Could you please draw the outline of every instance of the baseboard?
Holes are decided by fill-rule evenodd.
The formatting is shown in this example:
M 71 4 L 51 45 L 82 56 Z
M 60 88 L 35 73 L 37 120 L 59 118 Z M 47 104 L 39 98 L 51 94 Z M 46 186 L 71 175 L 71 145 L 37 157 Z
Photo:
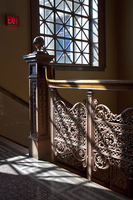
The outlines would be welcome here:
M 13 99 L 20 103 L 28 108 L 29 107 L 29 103 L 20 98 L 12 93 L 1 87 L 0 88 L 0 92 L 1 92 Z

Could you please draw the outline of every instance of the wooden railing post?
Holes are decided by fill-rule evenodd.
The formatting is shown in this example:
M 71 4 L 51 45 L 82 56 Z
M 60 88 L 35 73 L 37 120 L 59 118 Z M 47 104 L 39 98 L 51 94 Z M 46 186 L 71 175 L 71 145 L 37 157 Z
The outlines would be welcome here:
M 34 39 L 33 43 L 37 49 L 38 50 L 30 54 L 23 56 L 23 57 L 29 64 L 29 104 L 30 122 L 30 126 L 29 147 L 29 154 L 34 157 L 38 159 L 47 160 L 51 160 L 51 146 L 49 130 L 49 121 L 48 100 L 48 86 L 45 77 L 45 72 L 44 67 L 48 65 L 49 63 L 53 58 L 53 56 L 51 56 L 47 53 L 41 50 L 44 44 L 44 42 L 42 38 L 38 36 Z
M 50 89 L 50 126 L 51 140 L 51 160 L 54 164 L 54 105 L 53 100 L 54 102 L 53 97 L 53 90 L 55 89 L 51 88 Z
M 88 115 L 87 130 L 87 153 L 88 157 L 87 162 L 87 176 L 88 180 L 90 180 L 91 182 L 92 174 L 92 153 L 93 137 L 93 133 L 92 135 L 93 129 L 92 119 L 93 105 L 93 91 L 89 90 L 87 93 L 87 109 Z

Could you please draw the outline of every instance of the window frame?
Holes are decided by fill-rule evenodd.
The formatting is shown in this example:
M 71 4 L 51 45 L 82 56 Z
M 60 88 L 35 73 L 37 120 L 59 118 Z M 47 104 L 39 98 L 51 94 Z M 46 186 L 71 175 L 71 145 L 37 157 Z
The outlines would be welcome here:
M 98 31 L 99 49 L 99 65 L 97 66 L 91 66 L 83 64 L 74 64 L 76 65 L 68 64 L 59 64 L 61 63 L 55 64 L 51 63 L 51 65 L 55 67 L 56 70 L 60 70 L 75 71 L 104 71 L 106 67 L 106 47 L 105 28 L 105 0 L 98 0 Z M 31 37 L 32 41 L 36 36 L 40 35 L 40 31 L 39 20 L 38 15 L 39 17 L 39 0 L 30 0 L 31 14 Z M 35 49 L 32 43 L 32 51 L 36 50 Z

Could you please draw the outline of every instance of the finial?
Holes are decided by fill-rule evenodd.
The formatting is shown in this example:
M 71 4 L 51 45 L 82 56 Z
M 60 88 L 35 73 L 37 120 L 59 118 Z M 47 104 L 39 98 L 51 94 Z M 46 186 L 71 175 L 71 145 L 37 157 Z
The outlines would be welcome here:
M 42 37 L 38 36 L 34 38 L 33 43 L 34 45 L 37 49 L 37 51 L 40 51 L 44 44 L 44 41 Z

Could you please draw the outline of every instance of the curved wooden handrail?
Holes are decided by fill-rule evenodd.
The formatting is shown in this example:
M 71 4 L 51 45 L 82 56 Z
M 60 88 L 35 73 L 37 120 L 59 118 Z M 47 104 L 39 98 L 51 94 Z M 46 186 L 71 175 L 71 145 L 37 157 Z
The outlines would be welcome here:
M 47 68 L 45 68 L 45 74 L 48 85 L 51 88 L 62 88 L 75 89 L 79 89 L 96 90 L 106 90 L 123 91 L 133 91 L 133 81 L 129 80 L 91 80 L 59 80 L 49 79 L 47 76 Z

